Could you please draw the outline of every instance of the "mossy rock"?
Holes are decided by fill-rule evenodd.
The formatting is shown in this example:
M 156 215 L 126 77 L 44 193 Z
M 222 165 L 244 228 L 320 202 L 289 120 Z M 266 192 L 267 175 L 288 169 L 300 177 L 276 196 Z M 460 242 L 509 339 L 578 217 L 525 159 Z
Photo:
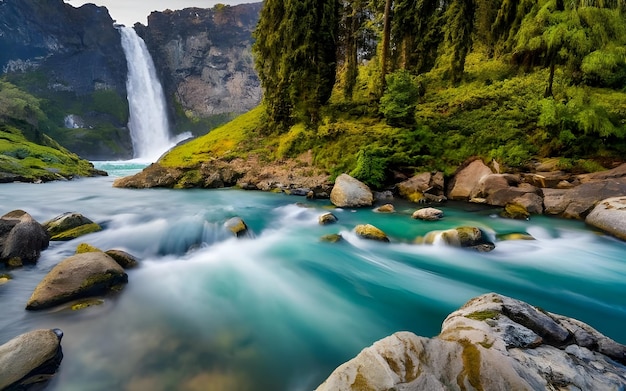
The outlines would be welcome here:
M 111 257 L 121 266 L 125 269 L 128 269 L 136 267 L 140 264 L 139 263 L 136 257 L 124 251 L 112 249 L 113 250 L 107 250 L 105 253 Z
M 104 304 L 104 300 L 100 299 L 86 299 L 77 302 L 71 305 L 71 310 L 75 311 L 82 310 L 87 308 Z
M 338 219 L 333 213 L 328 212 L 319 216 L 318 221 L 320 225 L 326 225 L 335 223 L 339 220 Z
M 86 243 L 82 243 L 77 246 L 77 248 L 75 254 L 80 254 L 94 252 L 103 252 L 103 251 L 94 246 L 91 245 Z
M 5 284 L 11 280 L 13 278 L 8 274 L 0 274 L 0 286 Z
M 355 233 L 360 237 L 364 239 L 379 241 L 384 242 L 388 242 L 390 241 L 386 234 L 381 230 L 373 225 L 367 224 L 357 225 L 355 228 Z
M 51 237 L 51 241 L 67 241 L 92 233 L 101 231 L 102 227 L 96 223 L 91 223 L 74 228 L 67 231 L 62 232 L 56 235 Z
M 248 228 L 245 222 L 241 218 L 237 217 L 233 217 L 225 222 L 224 226 L 230 231 L 238 238 L 246 236 L 248 233 Z
M 500 214 L 500 216 L 511 219 L 526 220 L 530 217 L 530 214 L 524 206 L 514 203 L 510 203 L 505 206 L 504 210 Z
M 525 233 L 513 232 L 515 233 L 511 233 L 497 234 L 496 237 L 499 240 L 535 240 L 535 238 L 529 234 Z
M 395 211 L 395 209 L 393 205 L 391 204 L 386 204 L 376 208 L 374 211 L 380 213 L 394 213 Z

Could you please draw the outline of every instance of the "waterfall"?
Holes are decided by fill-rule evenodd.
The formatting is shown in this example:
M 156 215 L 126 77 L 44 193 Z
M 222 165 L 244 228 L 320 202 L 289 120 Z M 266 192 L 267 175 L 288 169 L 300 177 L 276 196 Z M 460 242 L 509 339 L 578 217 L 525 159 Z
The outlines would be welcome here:
M 164 92 L 157 76 L 153 61 L 144 42 L 131 27 L 120 26 L 122 44 L 128 65 L 127 90 L 130 117 L 128 125 L 131 135 L 135 159 L 154 161 L 176 143 L 170 136 Z

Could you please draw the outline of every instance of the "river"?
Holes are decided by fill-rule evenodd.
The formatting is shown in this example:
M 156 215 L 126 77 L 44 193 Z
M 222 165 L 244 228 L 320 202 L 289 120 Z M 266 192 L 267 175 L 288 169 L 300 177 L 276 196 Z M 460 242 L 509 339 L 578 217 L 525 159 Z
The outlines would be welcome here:
M 64 358 L 59 371 L 47 389 L 56 391 L 145 390 L 313 390 L 333 369 L 375 341 L 401 329 L 425 336 L 435 336 L 445 316 L 474 296 L 493 291 L 526 301 L 550 311 L 580 319 L 621 343 L 626 343 L 623 327 L 626 322 L 626 244 L 591 230 L 581 222 L 537 216 L 526 222 L 499 218 L 496 210 L 461 204 L 443 205 L 445 217 L 441 222 L 422 222 L 409 218 L 416 206 L 397 201 L 395 215 L 376 214 L 372 209 L 332 210 L 339 220 L 335 225 L 320 226 L 316 218 L 330 209 L 329 200 L 312 200 L 280 194 L 234 190 L 133 190 L 112 188 L 113 176 L 40 184 L 0 184 L 0 213 L 23 208 L 41 223 L 67 211 L 79 212 L 104 226 L 104 230 L 69 242 L 53 242 L 36 265 L 10 271 L 13 279 L 0 287 L 0 344 L 20 334 L 38 328 L 61 328 L 65 335 L 62 342 Z M 140 258 L 140 267 L 128 271 L 129 283 L 119 294 L 105 296 L 103 304 L 75 312 L 66 307 L 31 313 L 23 309 L 35 286 L 54 265 L 71 254 L 82 241 L 104 250 L 120 248 Z M 444 247 L 412 244 L 415 238 L 433 230 L 453 227 L 474 224 L 492 235 L 497 247 L 492 253 L 481 253 Z M 368 222 L 386 231 L 392 242 L 388 244 L 359 240 L 352 231 L 355 225 Z M 249 238 L 235 239 L 222 225 L 232 216 L 242 217 L 252 232 Z M 99 164 L 116 176 L 138 169 L 133 166 Z M 505 233 L 528 233 L 536 240 L 498 240 Z M 345 240 L 336 244 L 320 242 L 321 235 L 340 232 Z

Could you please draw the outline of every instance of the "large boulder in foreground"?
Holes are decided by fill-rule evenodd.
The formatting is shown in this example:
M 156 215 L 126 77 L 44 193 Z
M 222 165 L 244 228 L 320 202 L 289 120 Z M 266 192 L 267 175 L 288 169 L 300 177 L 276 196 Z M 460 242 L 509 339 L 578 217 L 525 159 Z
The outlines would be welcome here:
M 622 197 L 616 197 L 607 199 L 599 203 L 586 218 L 585 222 L 590 225 L 600 229 L 622 240 L 626 240 L 626 196 Z
M 120 287 L 128 281 L 127 275 L 119 264 L 107 254 L 100 252 L 87 252 L 72 256 L 62 261 L 52 269 L 36 287 L 27 304 L 26 309 L 31 310 L 45 309 L 77 299 L 99 295 Z
M 497 294 L 491 293 L 473 299 L 447 317 L 438 336 L 433 338 L 420 337 L 410 332 L 398 332 L 377 342 L 362 351 L 354 358 L 336 369 L 316 391 L 343 391 L 354 390 L 387 391 L 392 389 L 406 391 L 441 390 L 621 390 L 626 382 L 626 346 L 617 343 L 580 321 L 543 311 L 526 303 Z
M 358 207 L 371 206 L 373 202 L 373 194 L 369 187 L 362 182 L 346 174 L 341 174 L 336 180 L 330 195 L 330 200 L 335 206 L 343 208 L 348 207 Z
M 21 210 L 16 210 L 6 214 L 0 218 L 0 262 L 5 264 L 10 267 L 16 267 L 21 266 L 25 263 L 35 263 L 39 258 L 42 250 L 46 249 L 49 244 L 49 238 L 46 232 L 40 224 L 29 214 Z
M 63 335 L 62 331 L 58 329 L 52 330 L 38 330 L 23 334 L 11 340 L 0 346 L 0 390 L 24 390 L 36 384 L 49 380 L 57 370 L 63 356 L 60 342 Z
M 44 223 L 43 226 L 50 237 L 50 240 L 55 241 L 68 241 L 84 235 L 102 230 L 101 226 L 79 213 L 70 212 L 66 212 Z

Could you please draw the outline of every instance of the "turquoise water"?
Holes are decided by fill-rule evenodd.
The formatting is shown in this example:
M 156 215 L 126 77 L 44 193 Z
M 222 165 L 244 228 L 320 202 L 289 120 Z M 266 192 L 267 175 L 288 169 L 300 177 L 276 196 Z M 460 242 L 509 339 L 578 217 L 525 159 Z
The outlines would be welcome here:
M 41 184 L 8 184 L 0 186 L 0 212 L 23 208 L 41 222 L 67 211 L 80 212 L 104 226 L 105 230 L 69 242 L 52 244 L 36 265 L 10 272 L 14 279 L 0 287 L 0 343 L 35 328 L 60 328 L 65 332 L 63 365 L 48 389 L 61 391 L 120 390 L 313 390 L 333 369 L 375 341 L 400 329 L 426 336 L 437 335 L 445 316 L 474 296 L 492 291 L 518 298 L 551 311 L 580 319 L 622 343 L 626 343 L 622 325 L 626 324 L 626 244 L 592 231 L 581 222 L 539 217 L 526 222 L 498 218 L 495 210 L 460 204 L 443 206 L 446 217 L 441 222 L 421 222 L 409 218 L 416 206 L 396 201 L 396 215 L 377 214 L 370 209 L 332 211 L 340 218 L 337 225 L 319 226 L 316 219 L 331 206 L 327 200 L 308 201 L 301 197 L 234 190 L 133 190 L 112 188 L 113 177 Z M 119 294 L 105 297 L 104 304 L 76 312 L 63 308 L 40 312 L 25 312 L 24 306 L 35 286 L 54 265 L 72 253 L 81 241 L 104 249 L 121 248 L 141 258 L 141 267 L 129 271 L 129 285 Z M 484 229 L 497 242 L 495 251 L 485 254 L 437 246 L 413 245 L 413 240 L 431 230 L 474 224 Z M 352 232 L 355 225 L 369 222 L 388 232 L 390 244 L 360 241 Z M 234 216 L 242 217 L 251 229 L 252 237 L 236 240 L 223 227 L 223 221 Z M 534 241 L 500 241 L 495 235 L 514 232 L 531 233 Z M 345 240 L 335 244 L 320 242 L 320 236 L 340 232 Z M 137 167 L 118 167 L 118 174 Z

